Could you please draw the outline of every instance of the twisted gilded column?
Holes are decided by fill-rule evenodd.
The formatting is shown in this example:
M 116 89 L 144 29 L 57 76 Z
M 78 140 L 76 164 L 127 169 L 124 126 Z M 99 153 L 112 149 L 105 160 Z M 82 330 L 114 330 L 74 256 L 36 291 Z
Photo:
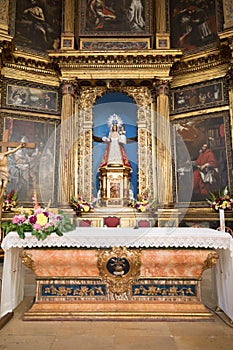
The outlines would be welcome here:
M 75 86 L 70 82 L 64 82 L 62 86 L 62 111 L 61 116 L 60 139 L 60 146 L 59 169 L 59 187 L 58 199 L 59 203 L 66 204 L 70 199 L 74 191 L 74 158 L 73 154 L 74 140 L 74 117 L 75 95 Z
M 155 81 L 156 95 L 156 102 L 157 106 L 156 110 L 157 114 L 157 129 L 156 133 L 157 143 L 157 166 L 158 188 L 158 203 L 166 206 L 170 206 L 173 201 L 172 178 L 172 164 L 171 141 L 170 129 L 169 114 L 169 81 Z

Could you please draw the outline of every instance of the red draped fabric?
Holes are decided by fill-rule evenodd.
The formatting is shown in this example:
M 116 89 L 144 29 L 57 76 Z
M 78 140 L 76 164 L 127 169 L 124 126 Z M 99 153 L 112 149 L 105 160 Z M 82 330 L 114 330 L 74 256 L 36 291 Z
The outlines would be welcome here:
M 108 165 L 108 159 L 109 155 L 110 143 L 107 143 L 106 148 L 106 149 L 100 163 L 99 168 L 100 168 L 104 167 Z M 127 155 L 123 146 L 123 145 L 120 144 L 120 148 L 122 157 L 123 164 L 122 164 L 123 166 L 131 168 L 131 165 Z

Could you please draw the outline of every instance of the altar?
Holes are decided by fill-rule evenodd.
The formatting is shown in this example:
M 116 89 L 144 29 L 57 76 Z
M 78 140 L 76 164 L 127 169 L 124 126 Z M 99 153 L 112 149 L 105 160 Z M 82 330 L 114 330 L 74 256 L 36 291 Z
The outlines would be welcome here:
M 44 241 L 39 241 L 28 233 L 25 239 L 20 239 L 16 233 L 12 232 L 5 237 L 2 244 L 5 254 L 3 273 L 1 307 L 1 317 L 13 311 L 23 299 L 24 283 L 24 266 L 22 262 L 33 270 L 36 276 L 36 295 L 34 304 L 24 315 L 24 320 L 168 320 L 211 319 L 212 313 L 202 304 L 200 292 L 200 282 L 203 271 L 216 265 L 214 287 L 217 297 L 216 304 L 233 320 L 233 303 L 230 298 L 224 298 L 232 289 L 232 258 L 233 246 L 231 237 L 228 233 L 205 228 L 169 228 L 141 228 L 137 229 L 129 228 L 78 228 L 59 237 L 54 233 Z M 224 277 L 222 269 L 224 263 Z

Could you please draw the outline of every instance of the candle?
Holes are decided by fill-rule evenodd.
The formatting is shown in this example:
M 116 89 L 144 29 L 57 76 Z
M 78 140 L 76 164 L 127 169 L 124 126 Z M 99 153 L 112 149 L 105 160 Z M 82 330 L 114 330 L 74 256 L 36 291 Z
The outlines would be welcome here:
M 224 209 L 219 209 L 220 219 L 220 227 L 221 231 L 224 231 L 225 233 L 225 222 Z

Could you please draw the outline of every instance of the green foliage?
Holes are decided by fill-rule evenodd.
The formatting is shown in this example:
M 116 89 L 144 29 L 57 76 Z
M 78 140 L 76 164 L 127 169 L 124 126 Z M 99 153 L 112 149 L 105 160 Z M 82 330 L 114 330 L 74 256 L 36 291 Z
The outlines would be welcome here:
M 70 219 L 67 214 L 63 213 L 65 212 L 61 210 L 58 211 L 59 215 L 61 215 L 62 219 L 58 224 L 57 231 L 58 236 L 61 236 L 62 234 L 62 232 L 68 232 L 73 230 L 77 227 L 73 224 L 72 224 Z

